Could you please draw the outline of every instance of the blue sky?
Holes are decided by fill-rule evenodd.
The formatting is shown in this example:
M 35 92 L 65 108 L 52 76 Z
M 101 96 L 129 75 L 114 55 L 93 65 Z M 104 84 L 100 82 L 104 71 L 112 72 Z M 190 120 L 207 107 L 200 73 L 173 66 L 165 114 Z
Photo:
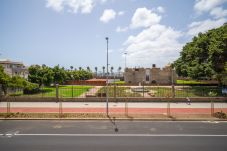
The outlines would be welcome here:
M 125 59 L 124 52 L 127 52 L 126 61 L 128 67 L 150 67 L 156 63 L 158 67 L 162 67 L 178 58 L 183 45 L 191 40 L 193 36 L 197 35 L 199 31 L 204 32 L 212 28 L 217 28 L 227 21 L 227 0 L 128 0 L 0 0 L 0 58 L 6 58 L 17 61 L 23 61 L 26 65 L 37 64 L 45 64 L 49 66 L 60 65 L 69 68 L 71 65 L 77 68 L 81 66 L 85 67 L 89 66 L 93 69 L 96 65 L 101 71 L 101 67 L 106 65 L 106 44 L 105 37 L 109 36 L 109 47 L 110 51 L 109 55 L 110 65 L 116 69 L 120 66 L 124 69 Z

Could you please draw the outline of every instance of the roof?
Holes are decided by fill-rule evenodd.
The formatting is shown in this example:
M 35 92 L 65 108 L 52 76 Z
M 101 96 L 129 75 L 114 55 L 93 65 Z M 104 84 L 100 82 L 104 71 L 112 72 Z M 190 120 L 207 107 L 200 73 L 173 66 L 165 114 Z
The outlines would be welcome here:
M 106 82 L 106 79 L 90 79 L 85 81 L 90 81 L 95 82 L 93 81 L 98 82 Z
M 12 64 L 23 65 L 23 63 L 21 62 L 15 62 L 8 59 L 0 59 L 0 64 Z

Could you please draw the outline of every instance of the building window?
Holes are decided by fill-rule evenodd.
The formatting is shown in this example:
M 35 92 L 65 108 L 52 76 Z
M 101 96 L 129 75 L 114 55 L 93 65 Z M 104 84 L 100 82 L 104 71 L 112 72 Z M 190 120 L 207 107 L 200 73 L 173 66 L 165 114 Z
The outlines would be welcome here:
M 146 75 L 146 81 L 151 81 L 149 79 L 149 75 Z

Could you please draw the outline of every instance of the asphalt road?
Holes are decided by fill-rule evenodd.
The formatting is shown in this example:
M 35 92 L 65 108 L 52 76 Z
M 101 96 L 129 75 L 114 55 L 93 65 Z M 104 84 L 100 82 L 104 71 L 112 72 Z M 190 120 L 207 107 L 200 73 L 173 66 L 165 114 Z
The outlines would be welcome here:
M 46 120 L 38 121 L 39 120 L 34 121 L 30 120 L 26 121 L 11 120 L 2 120 L 0 123 L 0 151 L 9 151 L 13 150 L 18 151 L 34 151 L 38 150 L 45 151 L 58 151 L 62 150 L 67 151 L 83 150 L 90 151 L 147 151 L 157 151 L 161 150 L 176 151 L 202 151 L 200 150 L 212 151 L 227 150 L 227 122 L 212 122 L 207 121 L 195 122 L 180 122 L 168 121 L 164 122 L 148 121 L 112 121 L 114 120 L 106 121 L 70 121 L 66 120 L 60 121 L 44 121 Z

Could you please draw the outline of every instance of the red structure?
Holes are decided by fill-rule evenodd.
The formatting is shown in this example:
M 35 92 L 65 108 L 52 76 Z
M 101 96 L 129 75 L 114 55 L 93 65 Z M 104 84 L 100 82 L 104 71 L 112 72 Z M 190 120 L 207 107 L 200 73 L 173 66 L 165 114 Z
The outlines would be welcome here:
M 91 79 L 87 80 L 74 80 L 68 81 L 67 80 L 66 85 L 90 85 L 101 86 L 105 86 L 106 84 L 106 79 Z

